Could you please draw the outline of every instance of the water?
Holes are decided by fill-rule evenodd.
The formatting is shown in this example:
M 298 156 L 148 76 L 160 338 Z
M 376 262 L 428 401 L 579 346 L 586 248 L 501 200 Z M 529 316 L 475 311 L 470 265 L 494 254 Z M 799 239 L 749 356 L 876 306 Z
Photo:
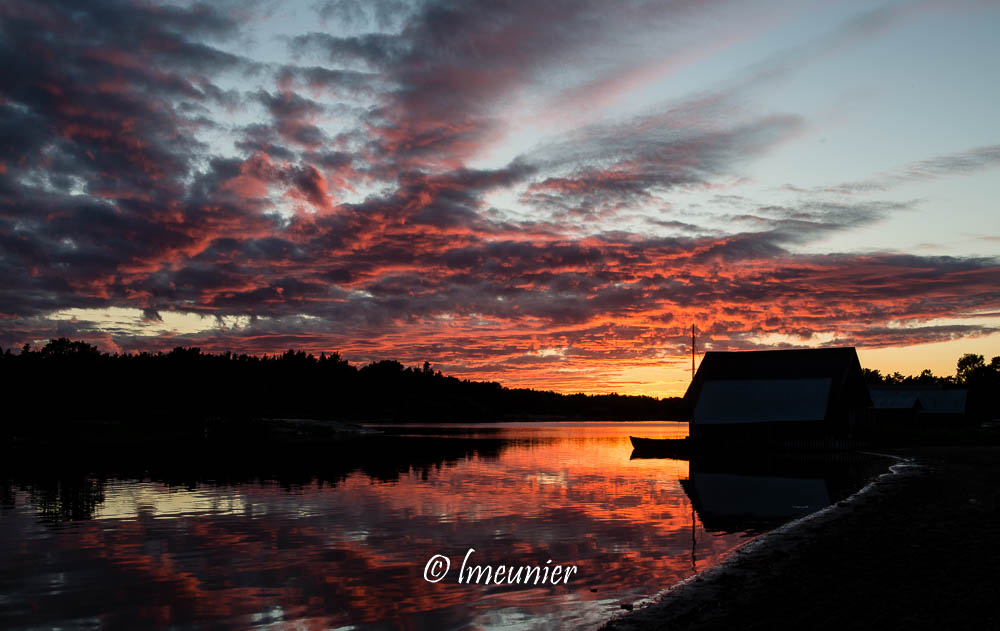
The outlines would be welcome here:
M 385 629 L 576 628 L 599 625 L 621 609 L 719 561 L 751 535 L 827 505 L 854 490 L 886 464 L 826 462 L 789 473 L 759 462 L 742 472 L 726 464 L 633 458 L 628 436 L 677 437 L 687 434 L 685 423 L 512 423 L 487 426 L 406 426 L 382 428 L 387 434 L 360 438 L 339 450 L 299 450 L 287 458 L 257 454 L 234 460 L 179 453 L 161 463 L 116 463 L 113 458 L 52 473 L 44 466 L 7 469 L 0 500 L 0 628 L 323 628 Z M 470 565 L 577 566 L 568 584 L 458 584 L 461 561 L 471 547 Z M 448 556 L 452 569 L 439 583 L 424 580 L 425 565 L 434 554 Z

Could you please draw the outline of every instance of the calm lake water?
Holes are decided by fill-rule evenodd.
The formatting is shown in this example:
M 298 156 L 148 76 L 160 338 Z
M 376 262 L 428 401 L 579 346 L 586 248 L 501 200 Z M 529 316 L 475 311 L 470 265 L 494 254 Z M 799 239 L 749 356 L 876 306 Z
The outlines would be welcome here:
M 628 436 L 681 437 L 688 431 L 684 423 L 512 423 L 486 426 L 380 426 L 384 434 L 361 437 L 336 450 L 303 451 L 284 458 L 263 455 L 213 466 L 196 454 L 177 454 L 170 462 L 147 466 L 105 464 L 51 474 L 4 473 L 0 512 L 0 628 L 72 628 L 531 629 L 596 627 L 621 609 L 723 559 L 749 536 L 818 509 L 854 491 L 888 464 L 839 460 L 783 472 L 770 463 L 731 466 L 664 459 L 633 459 Z M 577 566 L 568 584 L 458 584 L 460 564 L 471 547 L 470 564 L 498 566 Z M 448 556 L 452 569 L 439 583 L 424 580 L 425 565 L 434 555 Z

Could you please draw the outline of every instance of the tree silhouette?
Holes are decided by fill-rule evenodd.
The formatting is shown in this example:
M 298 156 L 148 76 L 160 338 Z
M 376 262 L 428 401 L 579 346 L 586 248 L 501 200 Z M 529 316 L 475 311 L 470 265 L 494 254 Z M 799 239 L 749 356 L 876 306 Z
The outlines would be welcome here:
M 969 382 L 970 378 L 973 378 L 975 374 L 982 371 L 987 367 L 983 355 L 968 353 L 961 356 L 957 361 L 956 376 L 959 382 L 964 384 Z

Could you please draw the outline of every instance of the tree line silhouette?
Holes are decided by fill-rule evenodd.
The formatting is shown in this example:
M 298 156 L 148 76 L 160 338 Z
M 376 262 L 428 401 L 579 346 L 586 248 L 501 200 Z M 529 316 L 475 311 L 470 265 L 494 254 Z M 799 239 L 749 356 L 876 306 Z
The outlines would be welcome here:
M 180 422 L 219 418 L 309 418 L 351 421 L 480 421 L 549 419 L 612 420 L 649 420 L 683 417 L 680 398 L 659 399 L 647 396 L 565 394 L 521 388 L 506 388 L 499 383 L 464 380 L 442 374 L 425 361 L 422 367 L 407 367 L 397 361 L 379 361 L 356 367 L 336 353 L 315 355 L 293 350 L 273 355 L 206 353 L 197 348 L 178 347 L 169 352 L 107 353 L 85 342 L 59 338 L 36 350 L 26 344 L 18 354 L 9 349 L 0 353 L 0 374 L 19 422 L 47 419 L 118 420 L 170 419 Z
M 961 356 L 957 362 L 955 375 L 947 376 L 934 375 L 930 369 L 924 369 L 917 375 L 904 376 L 899 371 L 883 375 L 880 370 L 864 368 L 863 372 L 868 383 L 890 385 L 919 385 L 936 384 L 940 385 L 974 387 L 991 383 L 996 383 L 1000 376 L 1000 356 L 994 356 L 988 364 L 982 354 L 967 353 Z

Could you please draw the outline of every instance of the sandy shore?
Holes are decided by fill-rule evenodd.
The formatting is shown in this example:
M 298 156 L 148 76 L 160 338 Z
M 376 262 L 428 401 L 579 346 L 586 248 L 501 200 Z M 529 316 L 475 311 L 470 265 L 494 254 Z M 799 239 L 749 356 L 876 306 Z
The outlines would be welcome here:
M 613 620 L 602 628 L 610 630 L 667 629 L 673 630 L 742 629 L 1000 629 L 1000 446 L 923 448 L 893 451 L 913 463 L 895 466 L 893 474 L 880 477 L 864 491 L 831 508 L 752 541 L 724 563 L 678 585 L 648 605 Z

